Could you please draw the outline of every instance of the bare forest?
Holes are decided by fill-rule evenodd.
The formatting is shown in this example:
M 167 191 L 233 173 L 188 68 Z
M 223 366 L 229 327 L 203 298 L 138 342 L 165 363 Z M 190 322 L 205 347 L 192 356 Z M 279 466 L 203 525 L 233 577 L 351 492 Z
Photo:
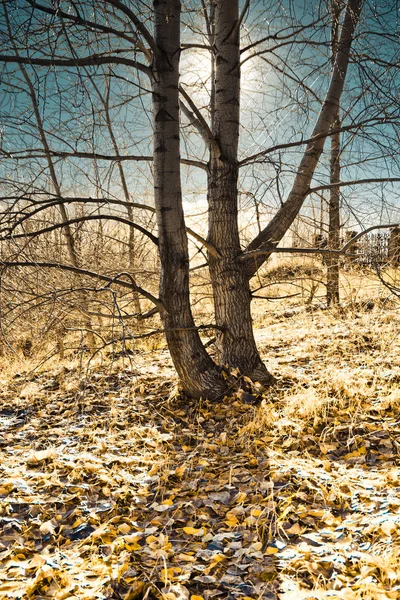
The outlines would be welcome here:
M 400 599 L 400 4 L 395 0 L 0 0 L 0 599 L 27 600 L 383 600 Z

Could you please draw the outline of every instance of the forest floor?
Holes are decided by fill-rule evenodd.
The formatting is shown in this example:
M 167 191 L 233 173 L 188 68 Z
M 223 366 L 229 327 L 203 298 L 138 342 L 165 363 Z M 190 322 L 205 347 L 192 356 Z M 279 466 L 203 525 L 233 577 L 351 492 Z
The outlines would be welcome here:
M 272 372 L 278 376 L 278 385 L 262 395 L 259 405 L 247 404 L 248 396 L 237 394 L 220 403 L 184 402 L 174 392 L 174 376 L 166 349 L 142 351 L 126 359 L 93 362 L 90 370 L 79 369 L 76 361 L 53 362 L 33 371 L 9 369 L 0 374 L 0 598 L 58 599 L 191 600 L 228 599 L 400 599 L 400 333 L 397 307 L 377 302 L 334 311 L 306 308 L 270 311 L 262 323 L 261 313 L 256 320 L 258 342 Z

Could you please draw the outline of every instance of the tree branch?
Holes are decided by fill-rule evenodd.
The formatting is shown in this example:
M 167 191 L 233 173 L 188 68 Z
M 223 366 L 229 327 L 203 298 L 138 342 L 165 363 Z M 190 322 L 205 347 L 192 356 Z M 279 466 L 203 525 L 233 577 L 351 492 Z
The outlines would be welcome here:
M 299 248 L 271 247 L 264 250 L 258 250 L 245 252 L 240 255 L 239 260 L 245 261 L 251 258 L 263 257 L 272 253 L 309 254 L 345 255 L 346 256 L 360 256 L 357 254 L 351 253 L 347 253 L 347 250 L 359 239 L 370 232 L 377 229 L 392 229 L 400 226 L 400 224 L 397 223 L 393 224 L 374 225 L 362 231 L 349 240 L 341 249 L 315 248 Z
M 146 52 L 146 48 L 140 48 L 140 42 L 138 42 L 137 38 L 128 35 L 109 26 L 103 25 L 89 20 L 78 15 L 71 14 L 61 10 L 59 6 L 57 9 L 50 8 L 35 2 L 32 0 L 28 0 L 29 3 L 33 8 L 50 15 L 57 16 L 81 26 L 85 26 L 95 30 L 114 35 L 123 39 L 131 43 L 137 44 L 141 51 Z
M 217 141 L 216 141 L 208 124 L 200 111 L 189 95 L 180 84 L 179 89 L 181 94 L 193 112 L 195 116 L 195 124 L 206 143 L 211 147 L 213 147 L 219 153 L 219 147 Z M 183 110 L 190 120 L 192 120 L 193 116 L 183 103 L 182 105 Z
M 48 59 L 6 55 L 0 55 L 0 62 L 8 63 L 33 65 L 42 66 L 61 66 L 68 67 L 91 66 L 98 66 L 106 64 L 120 64 L 132 67 L 143 72 L 150 77 L 152 77 L 151 69 L 145 65 L 137 61 L 123 57 L 109 56 L 94 55 L 78 58 L 71 58 L 65 59 L 56 57 Z
M 248 259 L 244 267 L 249 278 L 253 276 L 268 257 L 268 252 L 264 252 L 267 248 L 276 247 L 291 225 L 299 212 L 309 191 L 311 182 L 323 151 L 326 138 L 331 132 L 343 90 L 350 58 L 350 52 L 361 10 L 363 0 L 348 0 L 346 11 L 328 91 L 313 130 L 312 141 L 307 145 L 296 173 L 292 188 L 287 199 L 269 223 L 252 241 L 247 248 L 247 254 L 254 251 L 263 253 L 261 262 L 254 259 Z
M 132 161 L 143 162 L 153 162 L 153 156 L 137 155 L 109 155 L 93 152 L 71 151 L 60 151 L 50 150 L 50 154 L 55 157 L 64 158 L 85 158 L 93 160 L 102 160 L 114 162 Z M 45 155 L 41 153 L 41 149 L 33 149 L 17 151 L 5 151 L 4 149 L 0 149 L 0 154 L 9 158 L 19 160 L 34 158 L 45 158 Z M 185 165 L 207 170 L 207 165 L 203 162 L 184 158 L 180 158 L 180 162 Z
M 165 311 L 165 307 L 161 300 L 157 298 L 136 284 L 119 279 L 121 276 L 125 276 L 131 279 L 130 274 L 122 272 L 114 277 L 106 276 L 95 272 L 65 264 L 52 262 L 26 261 L 6 261 L 0 260 L 0 267 L 8 268 L 19 267 L 52 268 L 72 272 L 79 275 L 91 277 L 105 282 L 110 285 L 114 283 L 131 290 L 136 291 L 152 302 L 157 307 L 158 311 Z
M 21 223 L 18 222 L 13 226 L 7 235 L 0 239 L 11 239 L 34 237 L 74 224 L 80 223 L 93 220 L 99 220 L 103 219 L 116 221 L 132 227 L 136 229 L 145 235 L 158 247 L 158 238 L 139 224 L 135 223 L 128 219 L 115 215 L 104 215 L 96 214 L 94 215 L 88 215 L 81 217 L 67 220 L 61 223 L 57 223 L 42 229 L 35 231 L 13 234 L 13 230 Z M 2 232 L 0 229 L 0 235 Z

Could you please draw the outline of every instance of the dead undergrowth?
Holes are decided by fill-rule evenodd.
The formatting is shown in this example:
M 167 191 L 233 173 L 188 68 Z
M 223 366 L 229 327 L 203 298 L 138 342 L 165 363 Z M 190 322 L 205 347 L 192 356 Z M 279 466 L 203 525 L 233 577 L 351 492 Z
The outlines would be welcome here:
M 10 369 L 2 375 L 0 414 L 1 433 L 0 494 L 0 598 L 73 600 L 160 598 L 174 600 L 279 598 L 283 600 L 326 598 L 350 600 L 400 598 L 400 461 L 400 347 L 397 311 L 377 302 L 373 307 L 353 306 L 338 312 L 302 307 L 268 314 L 257 332 L 260 348 L 279 380 L 277 387 L 264 394 L 258 407 L 246 403 L 247 396 L 237 395 L 218 404 L 184 402 L 175 395 L 173 373 L 165 349 L 130 356 L 130 362 L 93 362 L 90 371 L 79 370 L 74 362 L 50 363 L 35 371 Z

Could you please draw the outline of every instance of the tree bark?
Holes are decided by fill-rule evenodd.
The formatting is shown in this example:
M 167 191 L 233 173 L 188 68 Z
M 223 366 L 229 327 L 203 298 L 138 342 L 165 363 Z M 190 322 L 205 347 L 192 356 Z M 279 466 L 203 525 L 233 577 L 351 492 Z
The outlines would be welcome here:
M 218 1 L 215 6 L 215 31 L 213 69 L 215 73 L 211 98 L 212 131 L 216 144 L 210 145 L 210 155 L 208 181 L 209 240 L 218 250 L 219 255 L 209 253 L 208 258 L 214 301 L 216 323 L 225 331 L 217 331 L 217 344 L 223 364 L 238 369 L 240 373 L 266 385 L 270 384 L 273 379 L 259 356 L 254 337 L 251 313 L 251 297 L 248 277 L 239 257 L 241 250 L 238 225 L 238 151 L 240 107 L 240 52 L 238 0 Z
M 153 0 L 156 50 L 153 59 L 153 80 L 152 84 L 153 100 L 154 156 L 153 164 L 155 201 L 159 238 L 159 250 L 161 271 L 160 280 L 160 298 L 166 309 L 160 313 L 171 357 L 179 377 L 183 391 L 193 397 L 206 397 L 213 399 L 223 396 L 227 391 L 227 387 L 216 366 L 206 352 L 195 326 L 191 312 L 189 293 L 189 261 L 187 237 L 183 212 L 180 175 L 179 122 L 179 89 L 180 25 L 180 0 Z
M 329 88 L 311 137 L 320 136 L 317 140 L 308 143 L 299 167 L 290 193 L 284 204 L 266 227 L 254 239 L 247 247 L 246 252 L 257 252 L 245 261 L 247 275 L 250 279 L 268 258 L 272 253 L 268 251 L 276 247 L 290 227 L 301 208 L 307 195 L 315 170 L 324 148 L 326 138 L 335 121 L 339 107 L 349 62 L 351 46 L 361 10 L 363 0 L 349 0 L 347 5 Z
M 335 186 L 330 189 L 328 232 L 328 248 L 336 250 L 340 248 L 340 186 Z M 340 300 L 339 277 L 340 256 L 333 254 L 327 255 L 327 306 L 338 304 Z M 336 184 L 340 183 L 340 158 L 341 142 L 339 129 L 341 125 L 340 112 L 340 108 L 338 107 L 333 126 L 333 128 L 339 130 L 331 136 L 330 159 L 330 184 Z M 338 46 L 338 33 L 340 14 L 341 13 L 340 0 L 332 0 L 332 61 L 334 65 Z

